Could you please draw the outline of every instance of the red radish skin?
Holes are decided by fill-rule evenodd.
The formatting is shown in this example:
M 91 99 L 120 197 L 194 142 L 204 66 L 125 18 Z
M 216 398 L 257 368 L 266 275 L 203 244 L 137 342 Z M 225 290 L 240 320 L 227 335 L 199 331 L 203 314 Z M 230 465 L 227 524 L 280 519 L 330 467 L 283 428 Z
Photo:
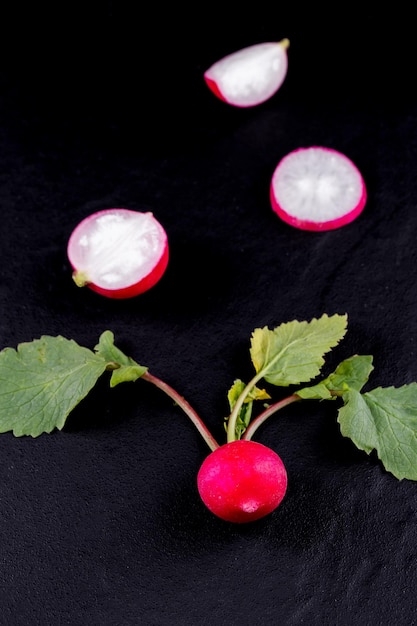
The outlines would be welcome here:
M 286 223 L 296 228 L 311 231 L 324 231 L 336 229 L 352 222 L 363 212 L 367 199 L 367 192 L 363 177 L 352 161 L 345 155 L 333 149 L 319 146 L 314 146 L 307 148 L 300 148 L 286 155 L 278 164 L 272 176 L 270 187 L 270 199 L 273 211 Z
M 278 42 L 268 42 L 257 44 L 244 48 L 226 56 L 215 63 L 205 71 L 204 78 L 207 85 L 219 99 L 231 105 L 242 108 L 252 107 L 261 104 L 273 96 L 281 86 L 285 79 L 288 67 L 287 49 L 289 45 L 288 38 Z
M 73 270 L 73 279 L 78 286 L 86 286 L 96 293 L 112 299 L 122 299 L 135 297 L 151 289 L 164 275 L 169 259 L 169 247 L 166 231 L 150 212 L 144 213 L 121 208 L 113 208 L 100 211 L 89 216 L 80 222 L 70 236 L 67 249 L 67 254 Z
M 284 497 L 287 487 L 287 472 L 281 459 L 271 448 L 250 440 L 236 440 L 220 446 L 206 457 L 198 472 L 197 481 L 198 490 L 201 498 L 209 510 L 218 517 L 226 521 L 236 523 L 246 523 L 255 521 L 269 514 L 276 509 Z
M 207 85 L 217 98 L 218 98 L 224 102 L 227 102 L 218 87 L 217 83 L 213 80 L 209 78 L 207 74 L 205 76 L 205 80 Z

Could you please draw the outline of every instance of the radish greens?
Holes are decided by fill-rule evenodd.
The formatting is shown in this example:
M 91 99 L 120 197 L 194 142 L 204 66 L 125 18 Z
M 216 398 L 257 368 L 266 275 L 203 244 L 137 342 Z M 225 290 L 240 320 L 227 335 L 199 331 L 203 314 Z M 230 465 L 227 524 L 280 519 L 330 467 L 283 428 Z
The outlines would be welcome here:
M 238 440 L 250 440 L 261 425 L 272 415 L 295 402 L 317 400 L 338 402 L 337 419 L 342 435 L 352 440 L 356 447 L 368 454 L 375 451 L 386 470 L 399 479 L 417 480 L 417 383 L 394 387 L 381 387 L 362 393 L 373 369 L 373 358 L 369 355 L 354 355 L 342 361 L 333 372 L 321 379 L 317 379 L 325 363 L 324 356 L 339 344 L 347 331 L 347 315 L 324 315 L 317 319 L 283 323 L 273 329 L 257 328 L 253 331 L 250 346 L 250 356 L 255 372 L 248 384 L 237 378 L 227 393 L 230 413 L 225 422 L 228 443 Z M 198 414 L 178 392 L 115 346 L 113 332 L 105 330 L 93 351 L 61 336 L 46 336 L 0 351 L 0 432 L 12 431 L 15 436 L 28 435 L 34 437 L 63 428 L 70 413 L 88 394 L 102 375 L 109 371 L 111 387 L 140 379 L 159 388 L 190 418 L 212 451 L 220 447 Z M 288 387 L 299 386 L 287 396 L 272 401 L 272 387 Z M 256 416 L 254 407 L 262 407 Z

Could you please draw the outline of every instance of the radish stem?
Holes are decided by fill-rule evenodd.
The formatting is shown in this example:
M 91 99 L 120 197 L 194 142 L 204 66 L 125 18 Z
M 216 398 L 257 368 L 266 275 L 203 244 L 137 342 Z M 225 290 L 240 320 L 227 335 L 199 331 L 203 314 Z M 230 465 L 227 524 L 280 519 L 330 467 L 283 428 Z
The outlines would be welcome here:
M 209 447 L 213 451 L 220 447 L 197 413 L 185 399 L 166 383 L 148 372 L 144 373 L 141 378 L 151 383 L 161 390 L 173 400 L 191 420 Z
M 242 437 L 242 439 L 246 440 L 250 440 L 255 432 L 266 420 L 269 417 L 279 410 L 297 401 L 303 399 L 295 394 L 292 394 L 286 398 L 272 405 L 265 410 L 254 419 L 249 425 Z
M 236 440 L 236 424 L 239 413 L 243 405 L 246 398 L 250 392 L 256 384 L 262 377 L 262 372 L 256 375 L 246 386 L 238 398 L 228 419 L 227 435 L 227 439 L 228 443 Z
M 90 282 L 88 277 L 86 273 L 82 271 L 74 271 L 72 275 L 72 277 L 75 283 L 78 287 L 83 287 L 87 285 Z

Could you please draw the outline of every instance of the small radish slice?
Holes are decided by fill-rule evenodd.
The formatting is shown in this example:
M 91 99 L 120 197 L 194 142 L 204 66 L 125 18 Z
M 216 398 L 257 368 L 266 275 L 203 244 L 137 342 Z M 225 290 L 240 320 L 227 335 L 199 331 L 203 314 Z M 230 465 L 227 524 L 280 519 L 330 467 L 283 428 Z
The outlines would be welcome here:
M 144 213 L 121 208 L 111 208 L 94 213 L 79 223 L 70 236 L 67 249 L 67 254 L 73 270 L 73 279 L 78 286 L 87 286 L 94 291 L 106 297 L 118 299 L 134 297 L 148 290 L 158 282 L 166 270 L 169 254 L 167 233 L 150 211 Z
M 247 47 L 231 54 L 214 63 L 204 74 L 204 78 L 208 86 L 219 99 L 237 107 L 249 107 L 260 104 L 270 98 L 281 86 L 286 76 L 288 63 L 287 50 L 289 43 L 288 38 L 278 42 L 267 42 Z
M 270 198 L 273 209 L 282 220 L 290 225 L 300 229 L 312 231 L 323 231 L 335 229 L 352 222 L 363 210 L 367 199 L 366 187 L 361 173 L 350 159 L 336 150 L 322 147 L 313 146 L 308 148 L 300 148 L 288 154 L 280 161 L 273 174 L 270 187 Z

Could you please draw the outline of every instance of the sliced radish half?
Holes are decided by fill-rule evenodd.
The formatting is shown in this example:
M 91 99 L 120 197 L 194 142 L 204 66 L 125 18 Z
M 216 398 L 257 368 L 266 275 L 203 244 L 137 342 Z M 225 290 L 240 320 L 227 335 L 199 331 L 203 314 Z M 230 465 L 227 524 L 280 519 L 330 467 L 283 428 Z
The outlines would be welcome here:
M 166 270 L 169 254 L 167 233 L 150 211 L 144 213 L 121 208 L 112 208 L 94 213 L 79 223 L 70 236 L 67 249 L 68 258 L 74 271 L 73 278 L 77 286 L 87 286 L 94 291 L 107 297 L 121 299 L 136 296 L 148 290 L 158 282 Z
M 270 98 L 281 86 L 286 76 L 288 63 L 287 56 L 288 38 L 278 42 L 267 42 L 247 47 L 231 54 L 214 63 L 204 74 L 204 78 L 208 86 L 217 97 L 229 104 L 239 107 L 249 107 L 260 104 Z
M 272 208 L 283 221 L 299 229 L 314 231 L 324 231 L 338 228 L 351 222 L 363 211 L 368 196 L 362 175 L 352 161 L 343 154 L 333 149 L 314 146 L 307 148 L 300 148 L 288 154 L 280 161 L 273 174 L 270 187 L 270 196 Z

